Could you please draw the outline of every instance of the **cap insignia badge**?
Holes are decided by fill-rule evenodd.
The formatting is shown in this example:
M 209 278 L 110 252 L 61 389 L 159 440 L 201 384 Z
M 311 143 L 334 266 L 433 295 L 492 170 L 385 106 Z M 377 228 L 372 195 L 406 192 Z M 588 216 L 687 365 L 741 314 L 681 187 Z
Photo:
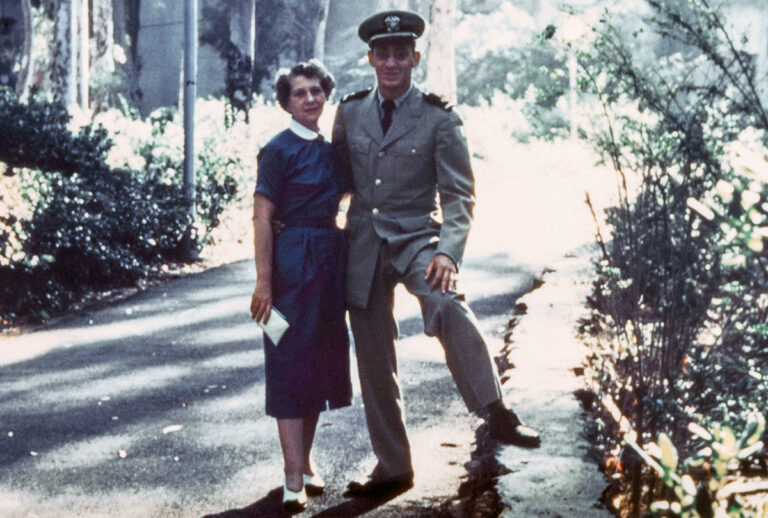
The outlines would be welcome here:
M 400 24 L 401 20 L 399 16 L 391 15 L 386 17 L 384 21 L 386 25 L 388 32 L 399 32 L 400 28 Z

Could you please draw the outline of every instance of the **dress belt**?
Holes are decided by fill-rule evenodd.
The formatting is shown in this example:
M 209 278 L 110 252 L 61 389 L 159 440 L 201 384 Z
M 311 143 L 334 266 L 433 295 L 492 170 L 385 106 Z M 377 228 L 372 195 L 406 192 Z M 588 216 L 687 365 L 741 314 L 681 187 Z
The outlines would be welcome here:
M 300 227 L 323 228 L 337 228 L 335 217 L 327 219 L 325 218 L 293 218 L 283 223 L 287 227 Z

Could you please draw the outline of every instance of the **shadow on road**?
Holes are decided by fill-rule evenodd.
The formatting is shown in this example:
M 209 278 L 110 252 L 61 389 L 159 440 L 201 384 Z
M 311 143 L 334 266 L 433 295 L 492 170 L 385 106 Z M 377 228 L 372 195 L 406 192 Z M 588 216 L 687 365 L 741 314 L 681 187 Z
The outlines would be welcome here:
M 4 339 L 0 346 L 0 498 L 14 494 L 20 515 L 61 516 L 157 516 L 191 518 L 229 507 L 209 518 L 282 517 L 281 489 L 271 485 L 282 477 L 280 451 L 273 420 L 264 415 L 264 386 L 263 341 L 247 310 L 253 280 L 252 264 L 244 261 L 159 285 L 96 310 L 75 315 L 21 336 Z M 413 501 L 391 503 L 397 494 L 381 500 L 345 499 L 336 491 L 314 500 L 302 516 L 353 517 L 369 513 L 384 516 L 436 516 L 423 512 L 448 497 L 462 469 L 463 453 L 447 454 L 440 442 L 458 443 L 475 420 L 465 412 L 436 341 L 424 337 L 418 302 L 404 298 L 398 319 L 403 340 L 399 352 L 412 440 L 421 444 L 422 465 L 431 465 L 412 494 Z M 361 472 L 373 461 L 362 406 L 357 394 L 352 406 L 324 415 L 316 450 L 328 478 L 345 479 L 350 472 Z M 495 333 L 531 281 L 530 273 L 497 257 L 488 257 L 467 269 L 468 301 L 486 328 Z M 99 515 L 87 514 L 86 509 L 98 509 Z M 257 495 L 265 496 L 244 507 Z
M 276 488 L 271 491 L 263 498 L 244 508 L 230 510 L 215 514 L 206 515 L 202 518 L 279 518 L 292 516 L 282 508 L 281 488 Z M 408 490 L 398 491 L 379 498 L 365 498 L 351 499 L 339 504 L 311 515 L 312 518 L 351 518 L 360 516 L 394 499 Z M 308 504 L 312 506 L 312 499 Z

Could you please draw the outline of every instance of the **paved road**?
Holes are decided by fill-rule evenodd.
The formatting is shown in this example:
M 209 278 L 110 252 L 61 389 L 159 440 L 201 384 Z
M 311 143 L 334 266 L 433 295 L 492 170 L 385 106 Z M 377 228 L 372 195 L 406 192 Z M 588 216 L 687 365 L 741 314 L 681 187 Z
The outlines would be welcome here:
M 102 517 L 199 517 L 207 515 L 225 518 L 278 516 L 282 464 L 274 420 L 264 416 L 264 371 L 261 333 L 249 319 L 247 309 L 254 272 L 250 261 L 243 261 L 164 283 L 101 310 L 83 314 L 21 337 L 0 339 L 0 516 L 5 518 Z M 422 516 L 457 492 L 480 420 L 467 414 L 445 366 L 441 349 L 435 340 L 423 337 L 417 302 L 405 293 L 398 293 L 398 318 L 403 338 L 398 348 L 417 474 L 415 488 L 390 502 L 370 502 L 346 499 L 340 494 L 350 476 L 365 473 L 373 464 L 357 385 L 353 407 L 322 414 L 315 449 L 316 460 L 330 484 L 326 495 L 314 500 L 306 516 Z M 504 255 L 474 256 L 465 263 L 461 283 L 495 350 L 502 347 L 501 335 L 517 298 L 531 287 L 533 272 L 514 264 Z

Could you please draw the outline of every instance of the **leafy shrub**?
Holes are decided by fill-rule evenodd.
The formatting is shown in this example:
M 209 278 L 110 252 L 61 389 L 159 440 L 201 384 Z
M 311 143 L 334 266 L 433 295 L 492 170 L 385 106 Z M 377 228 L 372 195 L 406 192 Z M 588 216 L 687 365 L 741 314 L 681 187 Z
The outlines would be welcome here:
M 0 95 L 0 139 L 4 142 L 0 158 L 6 165 L 0 184 L 0 206 L 4 209 L 0 218 L 0 317 L 5 325 L 22 316 L 44 317 L 51 311 L 62 311 L 72 302 L 91 290 L 134 283 L 164 263 L 184 259 L 182 244 L 191 226 L 183 197 L 180 178 L 183 160 L 183 136 L 171 112 L 158 112 L 148 123 L 128 120 L 115 113 L 101 115 L 121 129 L 112 131 L 128 148 L 117 149 L 104 126 L 85 126 L 74 136 L 69 129 L 70 118 L 62 105 L 35 101 L 23 105 L 14 93 L 4 89 Z M 213 133 L 200 148 L 196 199 L 198 215 L 193 236 L 195 246 L 200 246 L 216 224 L 227 203 L 239 194 L 238 183 L 232 174 L 240 164 L 237 158 L 227 154 L 228 147 L 221 144 L 227 135 Z
M 556 28 L 550 24 L 539 34 L 532 32 L 533 20 L 526 21 L 530 16 L 506 3 L 499 12 L 488 15 L 465 16 L 457 31 L 458 46 L 456 51 L 458 98 L 460 103 L 474 106 L 491 102 L 499 92 L 513 99 L 525 101 L 523 111 L 529 126 L 525 131 L 520 131 L 515 135 L 522 140 L 532 137 L 552 138 L 566 136 L 569 123 L 568 119 L 562 108 L 564 96 L 570 86 L 566 62 L 566 49 L 555 44 L 552 38 Z
M 700 413 L 722 422 L 726 415 L 735 415 L 734 422 L 740 426 L 744 424 L 744 417 L 755 410 L 768 407 L 768 354 L 768 296 L 765 292 L 765 281 L 768 276 L 768 264 L 765 254 L 768 231 L 768 150 L 764 133 L 750 129 L 744 130 L 738 139 L 727 146 L 723 165 L 728 167 L 729 175 L 700 197 L 688 199 L 688 206 L 698 217 L 702 225 L 716 229 L 722 250 L 722 283 L 708 310 L 708 324 L 697 340 L 698 346 L 690 351 L 690 364 L 686 377 L 693 390 L 689 398 Z
M 593 48 L 579 56 L 584 74 L 581 84 L 601 101 L 605 123 L 595 128 L 591 138 L 616 171 L 621 203 L 605 213 L 610 236 L 600 236 L 602 256 L 596 264 L 597 278 L 589 303 L 592 313 L 584 327 L 590 332 L 594 351 L 591 362 L 598 384 L 599 400 L 608 395 L 637 432 L 639 442 L 648 442 L 665 431 L 684 457 L 692 455 L 696 447 L 685 430 L 690 421 L 717 424 L 729 419 L 734 427 L 744 427 L 749 413 L 765 408 L 766 386 L 761 373 L 766 367 L 765 301 L 763 297 L 766 273 L 763 255 L 734 254 L 738 243 L 758 243 L 756 227 L 766 224 L 755 207 L 762 207 L 765 186 L 758 189 L 730 166 L 725 152 L 745 127 L 767 128 L 768 117 L 755 88 L 751 59 L 735 46 L 718 13 L 702 1 L 660 2 L 648 0 L 652 15 L 646 22 L 654 31 L 620 29 L 607 17 L 599 27 Z M 655 492 L 638 463 L 624 462 L 630 487 L 629 513 L 636 515 L 649 505 Z M 730 200 L 722 200 L 721 214 L 731 219 L 731 228 L 692 213 L 698 200 L 711 200 L 718 189 L 732 194 Z M 607 456 L 618 455 L 618 429 L 606 425 L 601 439 Z M 663 38 L 676 40 L 677 54 L 659 56 Z M 744 210 L 742 191 L 751 204 Z
M 13 167 L 25 167 L 38 169 L 45 172 L 58 172 L 66 176 L 70 176 L 78 171 L 82 174 L 97 173 L 105 169 L 104 156 L 111 145 L 105 129 L 85 126 L 74 136 L 69 128 L 70 116 L 62 104 L 37 101 L 33 98 L 28 104 L 21 103 L 16 92 L 6 88 L 0 88 L 0 141 L 4 142 L 0 150 L 0 160 Z
M 750 413 L 742 435 L 737 436 L 732 426 L 713 423 L 711 433 L 693 421 L 688 427 L 691 437 L 701 448 L 690 457 L 682 459 L 670 438 L 663 432 L 656 443 L 649 443 L 644 450 L 629 437 L 627 441 L 646 464 L 655 471 L 666 488 L 661 497 L 648 505 L 651 516 L 679 516 L 683 518 L 713 517 L 718 518 L 749 518 L 765 517 L 766 510 L 759 500 L 750 499 L 748 494 L 768 489 L 768 483 L 734 479 L 731 475 L 737 466 L 763 449 L 764 445 L 759 439 L 765 432 L 765 417 L 759 413 Z

